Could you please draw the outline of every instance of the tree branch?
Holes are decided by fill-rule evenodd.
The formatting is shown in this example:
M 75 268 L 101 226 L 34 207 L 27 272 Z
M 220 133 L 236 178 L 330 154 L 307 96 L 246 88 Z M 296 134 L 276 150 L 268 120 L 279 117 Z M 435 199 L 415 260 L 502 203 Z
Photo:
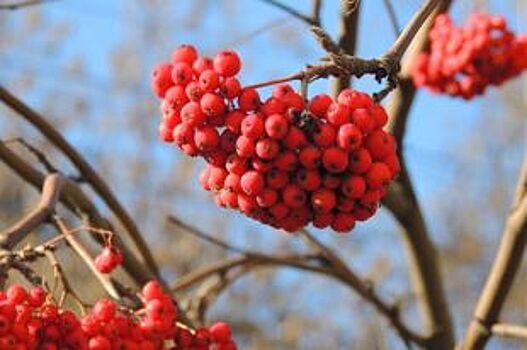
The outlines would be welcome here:
M 383 0 L 384 2 L 385 7 L 387 10 L 394 33 L 398 36 L 400 33 L 400 27 L 395 11 L 395 9 L 391 1 L 392 0 Z
M 491 335 L 491 327 L 497 321 L 502 308 L 513 284 L 514 279 L 521 264 L 527 242 L 527 195 L 518 192 L 520 196 L 514 199 L 513 203 L 518 203 L 511 211 L 506 221 L 502 236 L 501 242 L 491 269 L 476 306 L 473 319 L 465 335 L 461 349 L 483 349 Z M 520 185 L 526 177 L 527 167 L 527 155 L 526 157 L 519 178 Z
M 19 99 L 0 85 L 0 99 L 20 116 L 37 128 L 48 140 L 64 153 L 64 154 L 78 169 L 82 176 L 92 187 L 119 219 L 125 228 L 144 259 L 147 265 L 157 277 L 159 280 L 159 275 L 157 266 L 151 252 L 138 229 L 134 221 L 117 199 L 111 190 L 101 177 L 75 148 L 65 139 L 61 133 L 57 130 L 42 116 L 25 104 Z
M 108 230 L 113 231 L 113 228 L 108 220 L 101 216 L 98 210 L 80 187 L 80 186 L 67 178 L 63 177 L 64 181 L 62 189 L 59 196 L 60 200 L 68 209 L 82 220 L 88 219 L 90 225 Z M 14 171 L 25 181 L 37 188 L 42 188 L 45 180 L 45 175 L 35 169 L 13 152 L 0 141 L 0 159 L 9 167 Z M 125 259 L 123 266 L 128 273 L 134 280 L 137 284 L 142 285 L 155 277 L 135 256 L 121 240 L 117 238 L 116 243 L 119 249 L 123 252 Z
M 285 5 L 278 1 L 274 0 L 259 0 L 277 8 L 304 22 L 310 25 L 318 25 L 319 23 L 318 19 L 314 17 L 307 16 L 303 14 L 295 9 L 289 6 Z
M 36 228 L 47 221 L 54 210 L 56 205 L 59 200 L 60 194 L 63 184 L 63 178 L 58 174 L 50 174 L 45 179 L 42 188 L 42 193 L 38 203 L 33 210 L 12 226 L 0 233 L 0 248 L 10 250 Z
M 16 2 L 5 4 L 0 4 L 0 10 L 15 10 L 27 7 L 38 5 L 42 5 L 53 1 L 58 1 L 56 0 L 28 0 L 24 1 Z
M 504 337 L 519 338 L 527 341 L 527 327 L 523 326 L 516 325 L 510 324 L 502 324 L 498 323 L 493 325 L 491 329 L 493 335 Z
M 360 1 L 356 0 L 341 0 L 341 12 L 339 20 L 340 24 L 340 36 L 338 40 L 338 46 L 343 52 L 351 56 L 354 56 L 357 44 L 359 16 L 360 12 Z M 332 83 L 333 96 L 337 96 L 342 90 L 349 87 L 351 82 L 350 76 L 345 75 L 335 79 Z

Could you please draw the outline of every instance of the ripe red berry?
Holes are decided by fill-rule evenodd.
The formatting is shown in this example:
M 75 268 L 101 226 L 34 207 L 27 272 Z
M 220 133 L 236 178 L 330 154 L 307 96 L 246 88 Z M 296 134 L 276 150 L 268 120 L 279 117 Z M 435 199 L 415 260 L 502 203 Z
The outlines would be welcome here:
M 289 123 L 285 117 L 281 114 L 272 114 L 267 117 L 265 121 L 265 131 L 268 136 L 274 139 L 279 140 L 283 139 L 288 133 Z
M 226 343 L 230 341 L 231 337 L 231 330 L 229 325 L 223 322 L 218 322 L 209 328 L 210 332 L 215 342 L 220 343 Z
M 242 111 L 253 111 L 257 110 L 261 103 L 260 97 L 256 89 L 250 88 L 248 89 L 243 89 L 238 99 L 238 103 L 239 107 Z
M 264 122 L 262 117 L 258 114 L 252 114 L 247 116 L 242 120 L 241 127 L 241 131 L 243 135 L 249 138 L 254 139 L 258 139 L 263 136 L 264 132 Z
M 199 102 L 204 93 L 201 89 L 200 90 L 199 83 L 196 81 L 191 81 L 185 88 L 185 92 L 187 96 L 188 99 L 192 101 Z
M 256 200 L 259 206 L 262 207 L 266 208 L 270 207 L 275 204 L 278 199 L 278 193 L 274 190 L 266 188 L 258 195 L 257 194 Z
M 377 188 L 382 187 L 388 185 L 391 177 L 391 172 L 387 165 L 383 163 L 379 162 L 374 162 L 366 175 L 366 181 L 369 187 L 373 188 Z
M 332 98 L 329 95 L 325 94 L 321 94 L 315 96 L 310 100 L 308 108 L 310 112 L 314 115 L 319 118 L 323 118 L 327 111 L 329 107 L 333 102 Z
M 267 99 L 260 109 L 265 115 L 270 116 L 274 114 L 281 114 L 286 112 L 286 107 L 285 103 L 281 101 L 281 100 L 274 97 L 269 97 L 271 98 Z
M 202 110 L 207 116 L 212 117 L 222 115 L 225 111 L 226 108 L 224 100 L 218 94 L 212 93 L 205 93 L 200 101 L 200 106 Z
M 206 117 L 201 108 L 200 105 L 196 102 L 191 101 L 186 104 L 182 109 L 180 114 L 182 121 L 186 123 L 190 126 L 194 127 L 203 125 L 206 120 Z
M 245 114 L 242 112 L 238 110 L 234 110 L 230 112 L 226 115 L 225 121 L 225 125 L 227 129 L 236 134 L 239 134 L 241 131 L 241 124 L 244 118 L 245 118 Z
M 220 141 L 220 137 L 216 128 L 211 126 L 204 126 L 196 129 L 194 136 L 194 141 L 196 145 L 200 151 L 209 152 L 215 149 L 219 145 Z
M 352 198 L 359 198 L 365 193 L 366 189 L 366 182 L 362 176 L 355 175 L 348 178 L 343 181 L 341 190 L 343 194 L 347 197 Z
M 207 70 L 206 70 L 200 74 L 199 79 L 199 86 L 202 91 L 207 92 L 212 92 L 216 90 L 219 86 L 220 84 L 220 78 L 218 74 L 218 73 L 211 69 Z
M 310 192 L 317 190 L 321 185 L 321 179 L 320 174 L 318 170 L 312 170 L 300 169 L 297 173 L 296 177 L 296 181 L 299 186 L 303 189 Z
M 185 86 L 189 83 L 190 83 L 193 77 L 193 73 L 192 68 L 189 64 L 184 62 L 182 62 L 174 64 L 171 75 L 174 83 L 180 85 Z
M 289 184 L 283 189 L 282 196 L 283 201 L 288 207 L 293 208 L 297 208 L 302 207 L 306 203 L 307 199 L 307 195 L 305 191 L 301 189 L 299 185 L 293 184 Z
M 192 65 L 197 58 L 198 56 L 197 50 L 191 45 L 185 44 L 184 44 L 176 48 L 172 54 L 172 59 L 173 63 L 178 63 L 183 62 Z
M 177 144 L 175 145 L 181 146 L 185 144 L 187 144 L 193 140 L 194 140 L 194 136 L 195 128 L 186 123 L 181 123 L 174 128 L 173 135 L 173 141 Z
M 192 67 L 197 76 L 198 76 L 205 71 L 211 69 L 213 69 L 213 62 L 211 58 L 204 56 L 199 56 L 194 62 Z
M 300 150 L 299 155 L 299 160 L 302 165 L 303 166 L 308 169 L 315 169 L 319 167 L 321 161 L 322 151 L 317 147 L 312 145 L 308 145 Z
M 330 211 L 335 207 L 337 203 L 337 199 L 334 191 L 326 188 L 321 188 L 314 192 L 311 197 L 311 203 L 315 211 L 321 213 L 326 213 Z
M 325 212 L 327 213 L 315 213 L 313 219 L 313 224 L 316 228 L 323 229 L 329 227 L 331 223 L 332 223 L 334 219 L 334 215 L 330 212 Z
M 298 165 L 298 158 L 295 152 L 287 150 L 284 151 L 278 154 L 274 160 L 274 166 L 278 169 L 283 171 L 290 172 L 294 171 Z
M 165 96 L 166 91 L 174 84 L 172 80 L 172 75 L 171 77 L 173 67 L 172 64 L 165 62 L 156 65 L 152 73 L 151 83 L 152 89 L 157 96 L 161 98 Z
M 392 151 L 394 150 L 394 145 L 389 134 L 379 129 L 372 132 L 366 139 L 364 143 L 366 148 L 369 152 L 374 160 L 379 160 L 386 156 Z
M 239 80 L 233 77 L 228 77 L 221 83 L 220 87 L 220 91 L 223 96 L 230 100 L 237 98 L 240 94 L 242 90 Z
M 335 128 L 331 125 L 327 124 L 323 124 L 319 125 L 318 129 L 315 133 L 313 138 L 316 144 L 322 147 L 328 147 L 333 145 L 336 141 L 336 132 Z
M 291 126 L 288 132 L 283 141 L 284 146 L 291 150 L 297 150 L 301 148 L 307 144 L 307 139 L 305 133 L 297 127 L 295 126 Z
M 362 133 L 360 129 L 352 123 L 347 123 L 340 126 L 338 130 L 337 139 L 337 144 L 343 149 L 348 151 L 353 150 L 359 148 L 362 142 Z
M 372 158 L 370 154 L 366 148 L 360 148 L 354 152 L 350 155 L 349 168 L 350 171 L 357 174 L 362 174 L 369 170 L 372 164 Z
M 241 176 L 247 169 L 247 160 L 241 157 L 236 154 L 232 154 L 227 158 L 226 165 L 227 172 L 234 173 Z
M 251 196 L 255 196 L 259 194 L 263 189 L 265 184 L 265 180 L 262 174 L 256 171 L 252 170 L 247 172 L 241 176 L 241 180 L 240 182 L 242 190 L 247 194 Z
M 335 216 L 333 221 L 331 225 L 331 228 L 337 232 L 343 233 L 351 231 L 354 228 L 355 224 L 355 218 L 352 214 L 339 212 Z
M 351 116 L 351 120 L 353 124 L 357 126 L 364 134 L 369 134 L 377 125 L 371 109 L 359 108 L 352 112 Z
M 247 158 L 252 157 L 255 152 L 255 144 L 254 140 L 243 135 L 242 135 L 237 139 L 236 144 L 236 151 L 239 156 L 243 158 Z
M 256 155 L 262 159 L 266 160 L 270 160 L 275 158 L 279 152 L 280 150 L 280 145 L 276 141 L 269 138 L 265 138 L 260 140 L 256 143 Z
M 349 109 L 345 106 L 338 103 L 332 103 L 328 108 L 326 113 L 326 117 L 329 123 L 337 127 L 346 123 L 349 123 L 350 119 L 350 114 Z
M 322 156 L 322 162 L 326 170 L 332 173 L 338 173 L 342 172 L 347 168 L 348 164 L 348 154 L 340 148 L 332 147 L 325 150 Z
M 289 180 L 286 172 L 282 171 L 279 170 L 275 168 L 276 169 L 271 169 L 266 175 L 266 183 L 270 188 L 275 189 L 280 189 L 286 186 Z
M 215 71 L 222 75 L 226 77 L 231 77 L 235 75 L 240 71 L 241 67 L 241 61 L 237 53 L 233 51 L 221 51 L 216 55 L 214 59 L 213 64 Z

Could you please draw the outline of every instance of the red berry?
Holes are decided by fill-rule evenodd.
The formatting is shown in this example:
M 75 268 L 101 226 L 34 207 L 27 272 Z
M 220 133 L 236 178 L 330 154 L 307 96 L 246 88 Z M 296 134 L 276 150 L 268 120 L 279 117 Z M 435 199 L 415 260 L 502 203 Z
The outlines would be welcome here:
M 262 207 L 266 208 L 270 207 L 274 204 L 275 204 L 278 198 L 278 193 L 274 190 L 266 188 L 258 195 L 257 194 L 256 200 L 259 206 Z
M 313 97 L 310 101 L 308 108 L 310 112 L 314 115 L 319 118 L 323 118 L 327 111 L 329 107 L 333 102 L 332 98 L 329 95 L 325 94 L 321 94 Z
M 282 194 L 284 203 L 291 208 L 298 208 L 302 206 L 306 203 L 307 199 L 307 195 L 304 190 L 301 189 L 298 185 L 294 184 L 288 184 L 283 190 Z
M 331 225 L 331 228 L 337 232 L 344 233 L 351 231 L 354 228 L 355 224 L 355 218 L 352 214 L 339 212 L 335 216 L 333 221 Z
M 252 170 L 247 172 L 241 176 L 240 184 L 243 191 L 247 194 L 251 196 L 255 196 L 259 194 L 263 189 L 265 184 L 265 180 L 262 174 L 256 171 Z
M 185 88 L 185 92 L 187 96 L 188 99 L 192 101 L 199 102 L 204 93 L 199 87 L 199 83 L 195 81 L 191 81 Z
M 164 62 L 156 65 L 153 71 L 152 76 L 151 83 L 152 89 L 157 96 L 161 98 L 165 96 L 166 91 L 174 84 L 172 80 L 172 75 L 171 77 L 173 66 L 169 63 Z
M 337 127 L 346 123 L 349 123 L 350 119 L 350 113 L 347 107 L 343 105 L 336 103 L 332 103 L 327 110 L 326 117 L 329 123 Z
M 332 147 L 325 150 L 322 156 L 322 162 L 325 169 L 332 173 L 338 173 L 342 172 L 347 168 L 348 164 L 348 154 L 344 151 L 336 147 Z
M 295 150 L 299 149 L 307 144 L 307 139 L 305 133 L 301 130 L 295 126 L 291 126 L 286 136 L 283 141 L 284 145 L 291 150 Z
M 366 148 L 369 152 L 374 160 L 379 160 L 386 156 L 394 150 L 394 143 L 390 138 L 391 136 L 382 130 L 379 129 L 372 132 L 366 139 L 364 144 Z
M 244 118 L 245 118 L 245 114 L 242 112 L 238 110 L 234 110 L 230 112 L 226 115 L 225 121 L 225 125 L 227 129 L 234 133 L 239 134 L 241 130 L 241 124 Z
M 300 150 L 299 156 L 299 160 L 302 165 L 303 166 L 308 169 L 314 169 L 319 167 L 321 161 L 322 151 L 318 147 L 311 145 L 307 146 Z
M 229 325 L 224 322 L 218 322 L 209 328 L 211 329 L 209 329 L 214 341 L 217 343 L 226 343 L 230 341 L 231 337 L 231 330 Z
M 342 192 L 346 197 L 353 198 L 359 198 L 365 193 L 366 189 L 366 182 L 362 176 L 351 176 L 343 181 L 342 186 Z
M 286 172 L 281 171 L 277 169 L 271 169 L 266 175 L 266 183 L 270 188 L 275 189 L 280 189 L 286 186 L 289 180 Z
M 353 111 L 351 117 L 351 121 L 365 134 L 370 133 L 377 126 L 376 121 L 371 112 L 371 110 L 363 108 L 360 108 Z
M 350 151 L 359 148 L 362 142 L 362 134 L 360 129 L 355 125 L 350 123 L 346 123 L 341 126 L 338 130 L 337 139 L 337 143 L 342 149 Z
M 258 94 L 257 90 L 253 88 L 248 88 L 250 89 L 243 89 L 239 97 L 238 98 L 238 102 L 239 108 L 243 111 L 253 111 L 257 110 L 261 103 L 259 94 Z
M 298 171 L 296 177 L 296 181 L 301 188 L 307 191 L 311 192 L 317 190 L 321 185 L 321 179 L 320 174 L 318 170 L 310 170 L 302 169 Z
M 249 138 L 253 139 L 257 139 L 263 136 L 264 132 L 264 122 L 262 117 L 258 114 L 253 114 L 246 116 L 243 120 L 241 124 L 241 131 L 243 135 Z
M 280 140 L 284 138 L 288 133 L 289 123 L 285 117 L 281 114 L 273 114 L 266 118 L 265 123 L 265 131 L 268 136 L 274 139 Z
M 332 223 L 334 219 L 334 215 L 330 212 L 325 212 L 327 213 L 315 213 L 313 219 L 313 224 L 316 228 L 323 229 L 328 227 Z
M 193 72 L 191 67 L 188 63 L 182 62 L 174 64 L 171 75 L 172 79 L 175 84 L 182 85 L 184 86 L 191 82 L 191 81 L 193 77 Z
M 280 150 L 280 145 L 275 141 L 269 138 L 265 138 L 260 140 L 256 143 L 256 155 L 262 159 L 266 160 L 270 160 L 276 157 Z
M 233 77 L 227 77 L 222 83 L 220 87 L 220 91 L 223 95 L 225 97 L 230 100 L 232 100 L 236 98 L 240 95 L 242 89 L 239 80 Z
M 241 65 L 241 61 L 237 53 L 233 51 L 220 51 L 215 57 L 213 63 L 215 71 L 224 76 L 229 77 L 236 75 L 240 71 Z
M 215 127 L 209 126 L 202 126 L 204 127 L 197 128 L 194 134 L 194 141 L 196 145 L 200 151 L 208 152 L 214 150 L 219 145 L 220 141 L 220 137 Z
M 375 162 L 377 163 L 373 163 L 366 175 L 366 181 L 369 187 L 373 188 L 377 188 L 382 187 L 388 185 L 391 177 L 391 173 L 389 168 L 386 164 L 379 162 Z
M 197 50 L 191 45 L 185 44 L 183 44 L 178 47 L 172 54 L 172 60 L 174 63 L 178 63 L 183 62 L 192 65 L 197 58 L 198 56 Z
M 364 148 L 360 148 L 354 152 L 350 155 L 349 168 L 350 171 L 357 174 L 362 174 L 369 170 L 372 164 L 372 158 L 369 152 Z
M 205 93 L 200 101 L 200 105 L 203 112 L 209 117 L 222 115 L 225 111 L 226 108 L 224 100 L 218 95 L 214 93 Z
M 330 211 L 335 207 L 337 203 L 337 199 L 334 191 L 326 188 L 321 188 L 313 193 L 311 197 L 311 203 L 315 211 L 321 213 L 326 213 Z
M 286 150 L 286 151 L 281 152 L 274 160 L 274 166 L 280 170 L 290 172 L 295 170 L 298 165 L 298 158 L 295 152 Z
M 200 74 L 199 79 L 199 86 L 202 91 L 207 92 L 212 92 L 218 88 L 220 84 L 220 79 L 218 73 L 211 69 L 207 70 L 206 70 Z
M 203 56 L 197 58 L 194 62 L 192 67 L 196 74 L 198 76 L 205 71 L 211 69 L 213 69 L 213 62 L 211 58 Z
M 206 121 L 206 117 L 201 108 L 200 105 L 196 102 L 191 101 L 185 105 L 182 109 L 180 114 L 182 121 L 193 127 L 200 126 Z
M 247 169 L 247 160 L 241 157 L 236 154 L 231 154 L 227 159 L 226 165 L 226 169 L 231 173 L 234 173 L 241 176 Z
M 246 158 L 252 157 L 255 152 L 255 143 L 252 139 L 243 135 L 239 137 L 238 138 L 236 142 L 236 150 L 237 154 L 241 157 Z
M 319 125 L 318 129 L 315 133 L 313 138 L 316 144 L 322 147 L 327 147 L 331 146 L 335 143 L 336 139 L 336 132 L 335 128 L 331 125 L 327 124 L 322 124 L 320 125 Z

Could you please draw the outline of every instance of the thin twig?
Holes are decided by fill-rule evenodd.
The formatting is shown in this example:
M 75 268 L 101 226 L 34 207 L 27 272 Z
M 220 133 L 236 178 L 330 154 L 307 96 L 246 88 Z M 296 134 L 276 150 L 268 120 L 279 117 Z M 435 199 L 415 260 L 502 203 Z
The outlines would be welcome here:
M 52 173 L 57 172 L 57 168 L 47 159 L 46 155 L 34 146 L 22 138 L 18 137 L 18 138 L 9 139 L 4 141 L 6 144 L 13 143 L 17 143 L 25 148 L 31 153 L 35 156 L 39 163 L 41 163 L 45 169 L 48 173 Z
M 120 298 L 119 292 L 113 284 L 109 276 L 99 272 L 94 263 L 93 259 L 87 250 L 80 241 L 71 234 L 71 230 L 67 226 L 65 222 L 61 217 L 55 216 L 54 221 L 60 231 L 65 237 L 65 238 L 70 245 L 77 254 L 84 262 L 99 281 L 108 294 L 114 299 L 119 300 Z
M 400 35 L 400 27 L 395 10 L 395 9 L 391 1 L 392 0 L 383 0 L 388 13 L 393 30 L 396 36 Z
M 0 10 L 15 10 L 27 7 L 29 7 L 37 5 L 41 5 L 54 1 L 58 1 L 56 0 L 27 0 L 25 1 L 16 2 L 5 4 L 0 4 Z
M 278 8 L 279 9 L 302 21 L 303 21 L 310 25 L 318 25 L 318 23 L 315 19 L 305 15 L 293 8 L 289 6 L 285 5 L 278 1 L 274 0 L 259 0 L 261 1 L 268 4 Z
M 117 199 L 107 184 L 102 178 L 85 159 L 64 137 L 58 130 L 41 115 L 32 109 L 1 85 L 0 87 L 0 100 L 16 112 L 20 116 L 33 125 L 52 143 L 63 152 L 66 157 L 76 166 L 83 177 L 93 188 L 115 214 L 124 226 L 141 254 L 147 265 L 161 282 L 157 266 L 151 252 L 132 218 Z

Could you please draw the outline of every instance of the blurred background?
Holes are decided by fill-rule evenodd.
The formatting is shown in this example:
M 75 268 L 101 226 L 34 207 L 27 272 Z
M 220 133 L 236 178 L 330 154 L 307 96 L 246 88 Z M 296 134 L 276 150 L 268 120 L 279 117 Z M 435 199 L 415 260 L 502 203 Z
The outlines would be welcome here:
M 243 57 L 242 83 L 250 84 L 283 76 L 301 69 L 307 63 L 315 63 L 323 53 L 304 23 L 259 0 L 231 0 L 56 0 L 39 6 L 0 11 L 0 82 L 49 119 L 104 177 L 136 221 L 152 249 L 166 279 L 172 281 L 190 271 L 223 258 L 227 253 L 167 224 L 166 216 L 172 214 L 234 244 L 265 252 L 303 250 L 298 239 L 253 222 L 236 213 L 216 207 L 208 194 L 200 189 L 197 179 L 201 161 L 183 157 L 175 148 L 157 140 L 158 102 L 149 89 L 150 72 L 155 63 L 168 58 L 173 48 L 182 43 L 192 43 L 204 54 L 212 55 L 220 49 L 233 48 Z M 527 149 L 527 74 L 468 103 L 421 91 L 412 108 L 404 145 L 408 166 L 433 239 L 439 249 L 443 274 L 458 337 L 464 331 L 494 256 L 509 206 L 521 161 Z M 376 312 L 349 289 L 327 278 L 288 269 L 263 269 L 240 279 L 216 301 L 208 313 L 209 320 L 226 319 L 232 324 L 241 349 L 405 349 L 404 345 Z M 374 281 L 381 295 L 390 300 L 399 300 L 404 307 L 404 319 L 417 330 L 421 324 L 407 274 L 405 255 L 395 221 L 383 207 L 379 214 L 344 237 L 328 231 L 316 231 L 317 237 L 337 250 L 358 272 Z M 361 6 L 357 55 L 368 58 L 382 54 L 395 38 L 383 0 L 364 0 Z M 30 208 L 39 194 L 0 162 L 0 224 L 6 228 Z M 472 10 L 481 10 L 505 16 L 515 32 L 527 32 L 527 0 L 457 0 L 452 7 L 453 16 L 460 24 Z M 50 160 L 67 174 L 74 174 L 73 169 L 37 131 L 0 105 L 0 139 L 22 137 L 47 154 Z M 507 321 L 527 325 L 527 269 L 523 266 L 501 318 Z M 83 275 L 88 271 L 67 252 L 60 253 L 77 286 L 88 299 L 102 294 L 96 281 Z M 338 33 L 339 1 L 327 0 L 323 2 L 322 25 L 337 38 Z M 421 0 L 393 0 L 398 21 L 404 25 L 421 4 Z M 488 349 L 522 349 L 521 343 L 493 337 Z M 310 0 L 283 1 L 300 11 L 309 12 Z M 356 87 L 372 92 L 378 87 L 368 79 L 353 82 Z M 318 81 L 309 92 L 330 91 L 329 81 Z M 11 147 L 36 165 L 31 155 L 14 143 Z M 96 201 L 104 215 L 110 215 L 100 201 Z M 44 228 L 40 233 L 48 237 L 54 231 Z

